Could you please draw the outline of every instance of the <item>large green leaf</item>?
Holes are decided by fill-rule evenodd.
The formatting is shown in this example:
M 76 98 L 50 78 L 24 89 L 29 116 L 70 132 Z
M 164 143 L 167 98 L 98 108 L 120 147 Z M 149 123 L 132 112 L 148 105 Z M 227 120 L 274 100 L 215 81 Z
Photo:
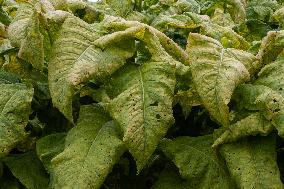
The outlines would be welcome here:
M 65 150 L 52 159 L 51 179 L 50 188 L 78 188 L 91 189 L 100 188 L 100 186 L 103 182 L 105 178 L 112 169 L 113 165 L 117 162 L 125 150 L 124 144 L 119 138 L 119 132 L 116 122 L 110 121 L 110 117 L 105 114 L 102 108 L 97 105 L 86 105 L 81 107 L 80 114 L 78 122 L 76 126 L 68 132 L 65 142 Z
M 179 170 L 181 177 L 188 180 L 190 184 L 191 188 L 217 188 L 215 189 L 223 188 L 225 189 L 234 188 L 233 183 L 229 176 L 226 166 L 219 160 L 217 155 L 215 151 L 211 148 L 213 141 L 212 135 L 205 135 L 207 136 L 193 137 L 179 137 L 172 140 L 166 139 L 161 142 L 160 147 L 165 155 L 172 160 Z
M 1 112 L 0 117 L 0 157 L 2 157 L 8 153 L 13 148 L 14 148 L 17 143 L 24 140 L 27 136 L 27 132 L 25 131 L 25 127 L 28 122 L 29 116 L 31 112 L 31 103 L 33 95 L 33 88 L 28 88 L 22 84 L 0 84 L 0 108 Z
M 111 90 L 110 94 L 113 98 L 109 104 L 108 109 L 110 113 L 120 124 L 124 132 L 123 140 L 127 145 L 137 164 L 138 172 L 142 169 L 149 159 L 161 139 L 166 133 L 169 127 L 173 124 L 172 107 L 175 83 L 175 67 L 166 61 L 157 61 L 151 60 L 140 66 L 129 65 L 120 70 L 113 78 L 113 80 L 110 86 Z
M 73 121 L 72 110 L 72 98 L 75 92 L 75 86 L 92 78 L 99 80 L 109 76 L 125 63 L 125 60 L 133 55 L 134 51 L 134 38 L 126 40 L 123 37 L 116 39 L 115 43 L 108 46 L 103 46 L 104 43 L 100 40 L 94 41 L 97 39 L 103 34 L 102 24 L 95 23 L 93 24 L 88 24 L 80 19 L 75 17 L 68 17 L 65 21 L 56 41 L 54 42 L 54 46 L 49 65 L 49 84 L 50 92 L 52 97 L 53 105 L 59 109 L 70 121 Z M 95 44 L 101 44 L 98 48 Z M 107 40 L 109 38 L 103 38 L 103 40 Z
M 269 188 L 278 189 L 284 188 L 280 179 L 280 175 L 276 160 L 275 142 L 275 138 L 273 135 L 269 137 L 257 137 L 241 140 L 240 142 L 231 144 L 226 144 L 221 147 L 221 155 L 225 158 L 226 164 L 228 168 L 233 179 L 236 181 L 238 188 L 250 188 L 265 189 Z
M 249 72 L 241 62 L 231 54 L 229 50 L 223 48 L 223 46 L 217 41 L 211 38 L 207 37 L 203 35 L 191 33 L 188 39 L 187 51 L 190 57 L 192 78 L 198 93 L 202 102 L 209 112 L 213 118 L 221 124 L 225 126 L 229 126 L 229 109 L 227 105 L 230 101 L 233 92 L 236 87 L 249 79 Z
M 46 173 L 42 164 L 34 152 L 27 152 L 27 153 L 9 156 L 4 159 L 5 164 L 7 165 L 13 174 L 25 187 L 29 189 L 33 189 L 46 188 L 48 184 L 49 180 L 47 173 Z

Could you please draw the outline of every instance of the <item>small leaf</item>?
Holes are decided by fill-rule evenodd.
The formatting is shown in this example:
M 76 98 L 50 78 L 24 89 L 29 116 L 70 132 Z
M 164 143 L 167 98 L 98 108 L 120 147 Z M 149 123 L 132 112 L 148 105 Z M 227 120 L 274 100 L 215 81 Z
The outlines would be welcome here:
M 211 147 L 213 140 L 212 135 L 205 135 L 207 136 L 193 137 L 179 137 L 173 140 L 166 139 L 161 142 L 160 147 L 165 155 L 174 162 L 177 167 L 182 178 L 187 180 L 195 188 L 226 188 L 224 189 L 234 188 L 233 183 L 230 178 L 226 167 L 218 158 L 216 154 Z
M 119 132 L 117 129 L 117 125 L 114 121 L 109 122 L 111 118 L 105 114 L 102 108 L 97 105 L 87 105 L 81 107 L 78 123 L 75 127 L 68 132 L 65 142 L 65 150 L 52 159 L 52 168 L 50 172 L 52 178 L 50 185 L 51 188 L 79 188 L 92 189 L 99 188 L 108 174 L 111 170 L 113 166 L 119 159 L 125 150 L 123 142 L 119 138 Z
M 249 74 L 247 70 L 243 64 L 225 49 L 223 47 L 219 42 L 211 38 L 198 34 L 193 34 L 193 33 L 189 35 L 188 41 L 187 50 L 190 56 L 191 66 L 191 72 L 194 84 L 202 102 L 213 118 L 217 121 L 224 126 L 229 126 L 229 109 L 227 105 L 230 101 L 233 92 L 236 87 L 249 79 Z
M 29 189 L 33 189 L 46 188 L 48 184 L 49 180 L 47 173 L 46 173 L 42 164 L 34 152 L 27 152 L 27 153 L 9 156 L 4 159 L 5 164 L 7 165 L 13 174 L 25 187 Z
M 230 144 L 226 144 L 221 147 L 221 155 L 225 158 L 226 164 L 228 168 L 233 179 L 236 181 L 238 188 L 252 188 L 265 189 L 269 188 L 278 189 L 284 188 L 280 179 L 280 175 L 276 160 L 275 142 L 275 138 L 273 135 L 268 137 L 256 137 L 250 138 L 246 140 L 241 140 L 237 143 Z

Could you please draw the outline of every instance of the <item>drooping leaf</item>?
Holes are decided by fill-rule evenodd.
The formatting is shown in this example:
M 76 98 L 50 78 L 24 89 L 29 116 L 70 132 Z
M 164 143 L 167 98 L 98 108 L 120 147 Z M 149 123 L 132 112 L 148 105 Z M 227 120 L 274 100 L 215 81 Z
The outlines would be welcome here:
M 27 152 L 23 154 L 19 154 L 5 157 L 4 161 L 7 166 L 8 166 L 12 173 L 25 187 L 29 189 L 33 189 L 46 188 L 48 184 L 49 180 L 47 173 L 46 173 L 42 164 L 34 152 Z
M 54 106 L 58 108 L 71 122 L 73 121 L 72 110 L 72 98 L 75 92 L 75 86 L 92 78 L 99 80 L 109 76 L 125 63 L 126 59 L 131 57 L 134 52 L 134 39 L 126 41 L 122 37 L 116 40 L 117 44 L 113 44 L 102 49 L 96 46 L 94 41 L 100 37 L 103 33 L 101 24 L 93 23 L 95 24 L 88 24 L 76 17 L 69 17 L 64 22 L 58 38 L 55 42 L 53 51 L 49 65 L 49 86 L 52 99 Z M 130 45 L 122 47 L 122 43 L 124 46 L 125 44 Z M 99 44 L 100 40 L 95 43 Z
M 8 32 L 9 38 L 11 41 L 12 45 L 20 48 L 18 55 L 21 58 L 31 63 L 33 67 L 37 69 L 42 70 L 44 65 L 44 61 L 47 57 L 49 53 L 51 46 L 49 39 L 48 33 L 44 28 L 44 23 L 42 19 L 41 13 L 38 9 L 40 8 L 41 4 L 39 3 L 35 5 L 28 3 L 22 3 L 19 9 L 16 17 L 13 21 L 9 26 Z
M 50 171 L 51 169 L 51 160 L 57 155 L 63 151 L 65 146 L 65 140 L 66 134 L 64 133 L 55 133 L 57 134 L 52 134 L 44 137 L 40 139 L 36 142 L 36 151 L 39 158 L 42 162 L 46 170 Z
M 259 58 L 261 63 L 263 66 L 270 63 L 275 60 L 276 60 L 277 56 L 283 51 L 284 45 L 284 30 L 279 30 L 281 31 L 272 31 L 268 32 L 267 36 L 262 40 L 262 43 L 259 51 L 257 55 L 257 58 Z
M 23 140 L 27 137 L 27 132 L 25 131 L 25 127 L 28 122 L 29 115 L 31 111 L 31 103 L 33 95 L 33 88 L 28 88 L 22 84 L 0 84 L 0 108 L 1 112 L 0 117 L 0 157 L 2 157 L 8 153 L 11 149 L 15 147 L 16 144 Z
M 248 140 L 243 139 L 236 143 L 230 144 L 226 144 L 221 147 L 221 155 L 225 158 L 226 164 L 229 170 L 230 174 L 235 181 L 238 188 L 257 188 L 261 189 L 270 188 L 280 189 L 283 188 L 278 167 L 276 161 L 275 141 L 275 137 L 273 135 L 268 137 L 255 137 L 247 139 Z
M 113 166 L 119 159 L 125 150 L 123 142 L 119 138 L 119 132 L 116 122 L 110 121 L 110 117 L 105 114 L 102 108 L 97 105 L 87 105 L 85 106 L 81 106 L 80 114 L 78 122 L 76 126 L 68 132 L 65 142 L 65 150 L 52 159 L 52 168 L 50 172 L 52 178 L 50 185 L 51 188 L 83 188 L 90 189 L 99 188 L 107 175 L 111 170 Z
M 229 109 L 227 105 L 230 101 L 233 92 L 236 87 L 249 79 L 249 74 L 247 70 L 243 64 L 237 59 L 228 52 L 223 47 L 219 42 L 211 38 L 199 34 L 195 34 L 191 33 L 188 39 L 187 51 L 190 57 L 192 78 L 198 93 L 202 102 L 209 112 L 213 118 L 221 124 L 225 126 L 229 126 Z
M 179 137 L 172 140 L 167 139 L 163 140 L 160 146 L 163 152 L 168 158 L 172 160 L 177 167 L 182 178 L 188 180 L 192 188 L 234 188 L 233 183 L 229 176 L 228 171 L 225 165 L 219 160 L 215 151 L 211 147 L 213 140 L 212 135 L 205 135 L 207 136 L 193 137 Z

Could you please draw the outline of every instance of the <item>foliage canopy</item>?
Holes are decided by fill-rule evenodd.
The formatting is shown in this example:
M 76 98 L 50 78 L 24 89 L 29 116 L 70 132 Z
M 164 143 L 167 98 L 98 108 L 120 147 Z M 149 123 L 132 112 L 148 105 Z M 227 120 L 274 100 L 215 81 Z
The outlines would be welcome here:
M 283 189 L 284 168 L 284 2 L 280 0 L 135 0 L 104 0 L 94 3 L 83 0 L 0 0 L 0 188 L 55 189 L 135 188 L 178 189 L 227 189 L 236 188 Z

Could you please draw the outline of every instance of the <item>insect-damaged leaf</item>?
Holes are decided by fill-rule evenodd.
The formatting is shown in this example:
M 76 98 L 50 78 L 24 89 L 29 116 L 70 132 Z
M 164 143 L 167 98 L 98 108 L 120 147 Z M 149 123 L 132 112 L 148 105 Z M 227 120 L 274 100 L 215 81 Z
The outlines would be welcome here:
M 111 85 L 110 85 L 113 98 L 109 104 L 108 109 L 110 113 L 120 124 L 124 132 L 123 140 L 127 145 L 131 154 L 132 154 L 136 161 L 138 171 L 140 171 L 147 162 L 161 139 L 166 133 L 173 122 L 172 107 L 175 83 L 175 70 L 174 66 L 166 62 L 161 61 L 161 62 L 150 61 L 144 63 L 140 66 L 129 65 L 120 70 L 113 78 Z
M 28 122 L 30 111 L 31 113 L 31 103 L 34 92 L 32 88 L 28 88 L 22 84 L 0 84 L 0 112 L 1 110 L 0 119 L 0 157 L 2 157 L 8 153 L 13 148 L 14 148 L 17 143 L 23 140 L 27 137 L 27 132 L 25 131 L 25 127 Z
M 51 179 L 50 188 L 80 188 L 91 189 L 100 188 L 100 187 L 108 173 L 112 170 L 113 165 L 117 162 L 125 150 L 123 142 L 119 138 L 119 132 L 116 122 L 110 121 L 110 117 L 105 114 L 102 108 L 97 105 L 86 105 L 81 107 L 78 123 L 75 127 L 68 132 L 65 142 L 65 150 L 52 159 L 52 167 L 50 171 Z
M 225 189 L 234 188 L 233 183 L 229 176 L 227 168 L 223 162 L 219 160 L 215 151 L 211 147 L 213 140 L 213 135 L 205 135 L 207 136 L 193 137 L 179 137 L 172 140 L 166 139 L 161 142 L 160 147 L 165 155 L 174 162 L 177 167 L 182 178 L 187 180 L 190 184 L 190 188 L 223 188 Z
M 200 34 L 191 33 L 188 39 L 187 51 L 189 55 L 191 64 L 191 72 L 194 83 L 201 100 L 204 105 L 214 119 L 224 126 L 229 126 L 229 109 L 227 105 L 230 101 L 233 92 L 236 87 L 249 79 L 249 72 L 241 62 L 229 53 L 229 50 L 223 48 L 223 47 L 218 41 Z
M 101 80 L 110 75 L 125 63 L 125 60 L 133 55 L 134 51 L 134 39 L 128 39 L 126 40 L 123 38 L 116 40 L 117 43 L 101 48 L 95 46 L 94 41 L 104 34 L 101 23 L 88 24 L 80 19 L 75 17 L 68 17 L 62 25 L 62 28 L 57 39 L 54 43 L 54 47 L 49 64 L 49 86 L 52 99 L 54 106 L 58 108 L 69 120 L 73 122 L 72 109 L 72 98 L 75 91 L 74 87 L 79 84 L 93 78 L 97 80 Z M 99 43 L 100 39 L 96 42 Z

